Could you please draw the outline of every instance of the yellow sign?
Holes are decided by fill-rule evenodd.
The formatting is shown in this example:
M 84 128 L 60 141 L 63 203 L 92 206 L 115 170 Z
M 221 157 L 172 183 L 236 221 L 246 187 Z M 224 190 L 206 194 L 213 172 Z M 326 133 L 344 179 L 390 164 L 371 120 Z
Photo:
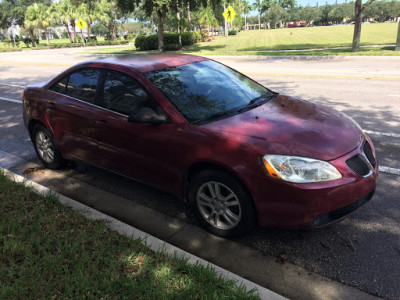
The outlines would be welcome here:
M 224 12 L 223 11 L 223 16 L 229 24 L 232 20 L 233 20 L 236 15 L 236 13 L 232 6 L 230 4 Z
M 79 18 L 77 22 L 77 26 L 82 30 L 87 26 L 87 24 L 83 19 Z

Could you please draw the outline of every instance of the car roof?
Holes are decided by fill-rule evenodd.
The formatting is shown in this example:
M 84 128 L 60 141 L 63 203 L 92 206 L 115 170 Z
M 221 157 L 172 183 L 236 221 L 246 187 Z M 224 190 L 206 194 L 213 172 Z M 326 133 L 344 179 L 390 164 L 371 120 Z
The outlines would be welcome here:
M 141 73 L 145 73 L 159 70 L 167 68 L 179 66 L 207 60 L 209 59 L 203 57 L 191 55 L 168 53 L 155 53 L 153 54 L 138 54 L 118 56 L 109 57 L 95 61 L 97 62 L 115 64 L 121 65 L 133 68 Z

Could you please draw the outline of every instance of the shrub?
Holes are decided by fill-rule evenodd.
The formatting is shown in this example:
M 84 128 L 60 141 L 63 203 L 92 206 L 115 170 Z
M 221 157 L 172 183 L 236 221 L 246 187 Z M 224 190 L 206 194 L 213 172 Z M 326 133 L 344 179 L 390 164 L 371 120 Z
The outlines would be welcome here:
M 157 34 L 154 34 L 150 35 L 146 35 L 148 36 L 143 35 L 139 35 L 136 39 L 135 42 L 135 46 L 136 48 L 141 50 L 142 51 L 150 50 L 154 50 L 158 49 L 158 38 Z
M 183 32 L 182 35 L 182 45 L 185 46 L 189 46 L 194 44 L 197 40 L 197 32 Z
M 145 37 L 145 36 L 140 34 L 140 35 L 137 36 L 135 40 L 135 44 L 134 42 L 136 48 L 138 49 L 142 47 Z
M 167 51 L 177 51 L 181 49 L 182 47 L 182 45 L 178 43 L 174 44 L 165 44 L 164 46 L 164 50 Z
M 210 41 L 209 34 L 208 36 L 208 31 L 206 30 L 200 30 L 200 38 L 199 40 L 203 42 L 208 41 Z
M 195 43 L 198 39 L 198 32 L 186 32 L 182 33 L 182 44 L 181 46 L 179 43 L 179 34 L 175 32 L 171 33 L 164 33 L 164 50 L 170 51 L 174 50 L 178 50 L 185 46 L 191 45 Z M 158 50 L 158 34 L 153 34 L 151 35 L 138 35 L 135 40 L 135 47 L 141 51 L 152 50 Z
M 31 42 L 32 44 L 32 39 L 29 37 L 25 37 L 23 40 L 24 44 L 25 42 L 26 47 L 28 47 L 29 49 Z
M 127 41 L 134 40 L 136 36 L 135 34 L 131 34 L 129 33 L 123 36 L 124 40 L 129 40 Z
M 228 33 L 228 35 L 237 35 L 237 31 L 235 30 L 229 30 Z

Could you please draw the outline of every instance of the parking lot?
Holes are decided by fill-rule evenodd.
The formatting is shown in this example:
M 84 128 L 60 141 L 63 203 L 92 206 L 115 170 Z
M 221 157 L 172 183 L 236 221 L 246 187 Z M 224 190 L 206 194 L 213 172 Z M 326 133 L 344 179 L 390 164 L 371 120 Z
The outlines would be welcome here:
M 344 221 L 320 230 L 310 231 L 295 231 L 266 228 L 256 228 L 251 235 L 236 241 L 253 248 L 263 254 L 274 257 L 282 264 L 292 264 L 373 295 L 387 299 L 400 299 L 399 279 L 400 275 L 400 70 L 400 57 L 314 57 L 292 58 L 242 57 L 221 57 L 214 58 L 242 72 L 275 91 L 324 104 L 350 115 L 359 123 L 374 142 L 380 166 L 379 182 L 375 195 L 371 201 Z M 38 162 L 22 120 L 21 94 L 25 85 L 39 81 L 43 81 L 78 62 L 98 57 L 68 49 L 64 50 L 48 50 L 0 54 L 0 166 L 22 173 L 18 166 L 24 162 Z M 171 196 L 128 179 L 84 164 L 80 164 L 58 171 L 64 175 L 86 183 L 184 221 L 195 224 L 191 213 L 184 204 Z

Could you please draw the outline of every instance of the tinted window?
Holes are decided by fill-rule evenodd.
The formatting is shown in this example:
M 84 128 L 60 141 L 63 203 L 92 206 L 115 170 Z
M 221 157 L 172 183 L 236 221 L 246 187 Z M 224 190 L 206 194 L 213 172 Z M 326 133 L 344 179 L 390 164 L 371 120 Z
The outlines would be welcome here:
M 104 95 L 103 106 L 108 109 L 125 115 L 129 115 L 141 108 L 145 107 L 149 107 L 158 112 L 157 104 L 154 101 L 141 86 L 140 84 L 135 81 L 132 77 L 122 73 L 114 71 L 107 71 L 104 88 Z
M 193 122 L 209 118 L 214 115 L 218 115 L 244 107 L 252 100 L 263 96 L 267 97 L 273 95 L 273 93 L 250 79 L 233 70 L 213 61 L 205 61 L 147 73 L 145 76 L 162 91 L 184 116 L 188 121 Z
M 66 88 L 68 80 L 68 76 L 65 77 L 56 83 L 51 87 L 51 91 L 52 90 L 58 93 L 65 94 L 66 92 Z
M 67 88 L 67 95 L 93 104 L 95 103 L 96 90 L 100 72 L 98 69 L 85 69 L 74 73 L 70 75 Z

